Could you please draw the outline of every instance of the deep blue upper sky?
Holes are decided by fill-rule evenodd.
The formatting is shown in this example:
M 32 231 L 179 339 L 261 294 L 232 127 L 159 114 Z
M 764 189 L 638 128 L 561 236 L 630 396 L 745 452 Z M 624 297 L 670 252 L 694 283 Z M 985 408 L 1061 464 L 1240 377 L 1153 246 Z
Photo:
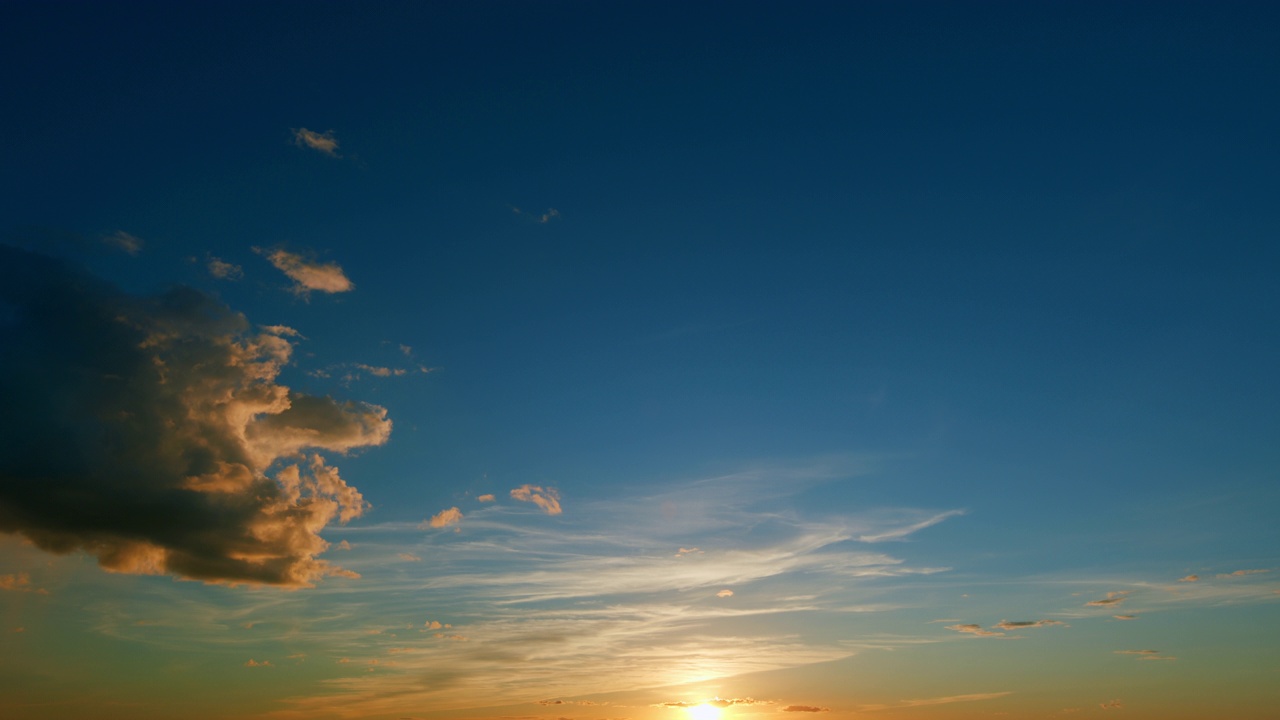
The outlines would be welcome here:
M 212 290 L 255 322 L 291 324 L 309 338 L 301 350 L 330 362 L 371 362 L 407 343 L 438 375 L 361 390 L 397 421 L 392 447 L 369 457 L 363 489 L 393 516 L 400 498 L 431 504 L 488 476 L 555 484 L 572 493 L 772 458 L 860 452 L 894 459 L 881 469 L 892 489 L 862 490 L 953 506 L 982 495 L 993 508 L 1040 514 L 1045 493 L 1095 493 L 1132 502 L 1156 492 L 1199 491 L 1207 481 L 1254 489 L 1277 459 L 1277 230 L 1278 12 L 1272 4 L 1002 3 L 818 3 L 785 10 L 763 3 L 470 3 L 206 5 L 27 3 L 0 10 L 0 82 L 6 101 L 0 221 L 9 233 L 96 237 L 123 229 L 148 243 L 140 259 L 99 253 L 90 262 L 134 292 L 182 281 Z M 358 292 L 300 303 L 262 281 L 218 285 L 202 273 L 207 254 L 268 272 L 250 247 L 302 247 L 343 265 Z M 289 143 L 294 127 L 336 131 L 342 158 L 305 152 Z M 318 392 L 351 393 L 298 372 L 290 381 Z M 553 207 L 561 216 L 543 225 L 531 219 Z

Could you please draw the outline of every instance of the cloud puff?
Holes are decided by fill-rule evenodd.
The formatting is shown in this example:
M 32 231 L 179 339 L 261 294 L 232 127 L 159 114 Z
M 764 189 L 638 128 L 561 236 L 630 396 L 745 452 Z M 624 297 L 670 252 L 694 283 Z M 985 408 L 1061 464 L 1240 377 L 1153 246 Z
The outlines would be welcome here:
M 441 511 L 419 526 L 420 527 L 442 528 L 459 523 L 463 517 L 463 514 L 457 506 Z
M 494 502 L 496 499 L 493 494 L 484 494 L 477 497 L 477 500 L 482 503 L 490 502 Z
M 1099 707 L 1103 709 L 1118 709 L 1123 707 L 1122 701 L 1118 699 L 1115 699 L 1108 702 L 1100 703 Z
M 269 661 L 264 661 L 258 662 L 251 658 L 243 665 L 246 667 L 269 667 L 273 665 Z
M 355 287 L 337 263 L 321 263 L 308 260 L 297 254 L 281 249 L 268 250 L 254 247 L 254 251 L 263 256 L 295 283 L 291 291 L 304 298 L 312 291 L 331 293 L 350 292 Z
M 1136 620 L 1138 616 L 1134 615 L 1112 615 L 1114 619 L 1126 621 L 1131 620 Z
M 12 574 L 0 575 L 0 591 L 33 592 L 40 594 L 48 594 L 48 591 L 42 588 L 35 588 L 31 586 L 29 576 L 27 573 Z
M 1084 604 L 1087 606 L 1098 606 L 1102 607 L 1113 606 L 1117 606 L 1123 602 L 1129 591 L 1117 591 L 1115 592 L 1108 592 L 1106 598 L 1097 600 L 1089 601 Z
M 144 244 L 142 240 L 131 234 L 122 230 L 120 230 L 112 234 L 103 238 L 103 243 L 128 254 L 134 256 L 138 255 Z
M 734 591 L 729 589 L 722 589 L 716 593 L 716 597 L 723 598 L 730 597 L 734 595 Z
M 952 631 L 986 637 L 991 636 L 1003 636 L 1004 632 L 991 631 L 983 629 L 979 624 L 958 624 L 956 625 L 945 626 L 944 628 Z
M 213 256 L 209 256 L 206 263 L 206 267 L 211 276 L 217 279 L 230 280 L 240 280 L 243 276 L 243 270 L 241 266 L 228 262 L 224 261 L 217 257 Z
M 313 149 L 333 157 L 341 157 L 338 153 L 339 144 L 332 129 L 321 133 L 304 128 L 293 129 L 294 141 L 295 146 Z
M 562 510 L 559 500 L 559 493 L 553 488 L 544 488 L 529 484 L 510 490 L 510 496 L 514 499 L 526 502 L 530 502 L 540 507 L 549 515 L 556 515 L 561 514 Z
M 1053 626 L 1066 626 L 1066 623 L 1054 620 L 1014 621 L 1003 620 L 993 626 L 1002 630 L 1014 630 Z
M 674 557 L 683 557 L 687 555 L 696 554 L 701 554 L 704 552 L 702 550 L 696 547 L 688 548 L 680 547 Z
M 780 709 L 784 712 L 804 712 L 809 713 L 824 712 L 828 712 L 830 708 L 804 705 L 789 705 Z
M 1200 580 L 1199 576 L 1194 574 L 1190 574 L 1179 579 L 1178 582 L 1196 582 Z
M 60 553 L 84 550 L 108 570 L 129 573 L 165 573 L 212 582 L 304 586 L 325 575 L 353 575 L 316 558 L 329 546 L 318 534 L 331 520 L 348 521 L 366 510 L 364 497 L 318 454 L 379 445 L 388 439 L 392 424 L 381 407 L 295 393 L 275 380 L 293 350 L 290 341 L 271 331 L 251 332 L 245 318 L 195 290 L 179 287 L 157 297 L 132 297 L 60 261 L 0 245 L 0 303 L 7 309 L 0 327 L 0 424 L 10 430 L 0 435 L 0 531 L 22 534 L 43 550 Z

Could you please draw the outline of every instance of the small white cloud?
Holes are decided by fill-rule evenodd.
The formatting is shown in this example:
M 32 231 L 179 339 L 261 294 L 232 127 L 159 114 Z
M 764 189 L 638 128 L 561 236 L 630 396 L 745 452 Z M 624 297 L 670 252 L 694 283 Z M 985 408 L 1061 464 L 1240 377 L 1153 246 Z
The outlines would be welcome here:
M 295 145 L 316 150 L 332 157 L 340 157 L 338 150 L 339 144 L 332 129 L 322 133 L 303 128 L 293 129 Z

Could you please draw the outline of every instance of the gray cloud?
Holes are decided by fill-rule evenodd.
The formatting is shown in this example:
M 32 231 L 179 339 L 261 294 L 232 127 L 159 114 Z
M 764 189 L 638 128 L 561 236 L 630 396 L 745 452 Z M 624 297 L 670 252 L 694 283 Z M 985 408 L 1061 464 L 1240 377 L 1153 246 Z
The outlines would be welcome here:
M 320 454 L 382 444 L 392 428 L 382 407 L 298 394 L 275 381 L 292 350 L 285 327 L 253 331 L 245 318 L 195 290 L 179 287 L 157 297 L 132 297 L 61 261 L 0 245 L 0 397 L 0 425 L 8 429 L 0 435 L 0 531 L 20 534 L 48 552 L 65 553 L 82 550 L 96 557 L 105 570 L 132 573 L 165 573 L 212 582 L 304 586 L 325 575 L 350 574 L 317 558 L 328 546 L 318 532 L 333 519 L 343 523 L 365 511 L 365 500 Z
M 1066 623 L 1054 620 L 1014 621 L 1002 620 L 993 627 L 1005 630 L 1014 630 L 1054 626 L 1066 626 Z

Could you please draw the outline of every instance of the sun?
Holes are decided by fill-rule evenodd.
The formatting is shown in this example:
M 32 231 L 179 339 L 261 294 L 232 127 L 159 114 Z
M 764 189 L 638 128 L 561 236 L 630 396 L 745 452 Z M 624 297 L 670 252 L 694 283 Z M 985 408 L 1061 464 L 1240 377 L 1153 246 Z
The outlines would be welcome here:
M 690 720 L 720 720 L 721 712 L 720 708 L 710 704 L 704 703 L 688 708 Z

